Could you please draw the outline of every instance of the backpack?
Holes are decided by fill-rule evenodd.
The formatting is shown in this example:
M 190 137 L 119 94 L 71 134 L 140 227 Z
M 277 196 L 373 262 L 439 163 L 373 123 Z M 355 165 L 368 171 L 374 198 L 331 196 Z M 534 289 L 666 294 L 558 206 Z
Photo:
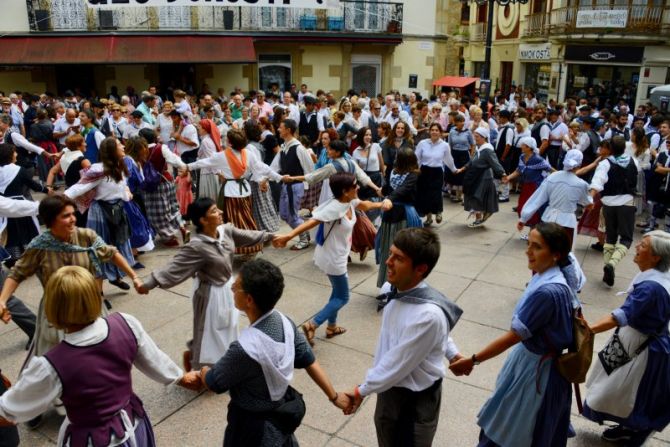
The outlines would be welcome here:
M 355 172 L 355 166 L 352 160 L 348 159 L 344 159 L 347 163 L 347 169 L 345 172 L 345 168 L 339 163 L 332 163 L 335 168 L 337 173 L 341 173 L 346 172 L 354 174 Z

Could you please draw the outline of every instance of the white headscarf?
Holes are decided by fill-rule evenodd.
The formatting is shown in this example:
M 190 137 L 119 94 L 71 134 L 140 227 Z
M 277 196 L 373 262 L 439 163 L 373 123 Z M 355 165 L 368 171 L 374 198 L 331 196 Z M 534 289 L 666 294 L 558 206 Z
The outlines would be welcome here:
M 583 155 L 581 151 L 577 149 L 570 149 L 566 154 L 563 163 L 563 170 L 569 171 L 578 167 L 581 166 L 583 159 Z
M 536 154 L 539 153 L 539 150 L 535 139 L 529 136 L 528 137 L 524 137 L 519 140 L 519 144 L 521 145 L 525 145 L 531 148 Z

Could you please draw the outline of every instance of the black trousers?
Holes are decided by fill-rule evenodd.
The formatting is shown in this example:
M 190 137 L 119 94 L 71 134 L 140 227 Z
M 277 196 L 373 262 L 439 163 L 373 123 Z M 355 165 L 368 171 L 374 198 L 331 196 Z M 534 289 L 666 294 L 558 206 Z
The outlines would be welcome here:
M 27 336 L 32 340 L 35 332 L 36 322 L 36 316 L 24 303 L 13 295 L 12 295 L 7 302 L 7 307 L 12 315 L 12 319 Z M 5 270 L 0 267 L 0 289 L 2 288 L 7 277 Z
M 441 378 L 427 389 L 417 392 L 405 388 L 395 387 L 379 394 L 377 400 L 374 418 L 378 442 L 379 447 L 430 447 L 436 432 L 441 402 Z
M 608 206 L 603 204 L 602 208 L 606 227 L 606 244 L 616 244 L 617 242 L 629 248 L 632 243 L 634 231 L 636 206 Z

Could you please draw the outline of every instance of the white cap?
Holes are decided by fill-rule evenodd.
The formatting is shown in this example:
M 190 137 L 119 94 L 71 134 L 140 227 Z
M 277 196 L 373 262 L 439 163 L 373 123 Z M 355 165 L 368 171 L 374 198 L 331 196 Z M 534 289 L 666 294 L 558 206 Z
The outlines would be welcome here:
M 568 150 L 563 161 L 563 170 L 569 171 L 578 167 L 581 166 L 583 159 L 583 154 L 580 150 L 576 149 Z
M 538 151 L 536 140 L 532 137 L 528 136 L 520 139 L 519 142 L 520 145 L 525 145 L 529 147 L 534 151 Z
M 488 141 L 490 137 L 490 133 L 489 130 L 483 127 L 479 127 L 473 132 L 479 134 L 480 136 L 484 138 Z

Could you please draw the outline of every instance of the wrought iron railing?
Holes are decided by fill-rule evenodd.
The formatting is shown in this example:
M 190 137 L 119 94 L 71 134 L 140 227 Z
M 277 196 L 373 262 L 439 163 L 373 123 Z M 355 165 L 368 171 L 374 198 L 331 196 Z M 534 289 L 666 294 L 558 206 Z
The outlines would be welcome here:
M 527 37 L 539 37 L 553 35 L 580 33 L 602 33 L 619 32 L 628 34 L 647 35 L 659 35 L 666 36 L 670 35 L 670 7 L 665 6 L 644 5 L 624 5 L 620 7 L 600 6 L 574 6 L 558 8 L 546 13 L 529 14 L 526 19 L 526 23 L 523 35 Z M 611 11 L 613 8 L 627 11 L 626 24 L 624 28 L 617 28 L 601 26 L 578 27 L 577 18 L 580 11 Z
M 194 31 L 291 32 L 313 31 L 330 33 L 353 32 L 402 34 L 403 4 L 398 2 L 341 0 L 339 8 L 326 10 L 290 8 L 270 8 L 218 6 L 198 6 L 194 15 L 191 7 L 180 6 L 121 8 L 88 12 L 85 1 L 77 0 L 32 0 L 32 8 L 28 8 L 31 31 L 91 31 L 111 30 L 128 31 L 163 31 L 190 30 Z

